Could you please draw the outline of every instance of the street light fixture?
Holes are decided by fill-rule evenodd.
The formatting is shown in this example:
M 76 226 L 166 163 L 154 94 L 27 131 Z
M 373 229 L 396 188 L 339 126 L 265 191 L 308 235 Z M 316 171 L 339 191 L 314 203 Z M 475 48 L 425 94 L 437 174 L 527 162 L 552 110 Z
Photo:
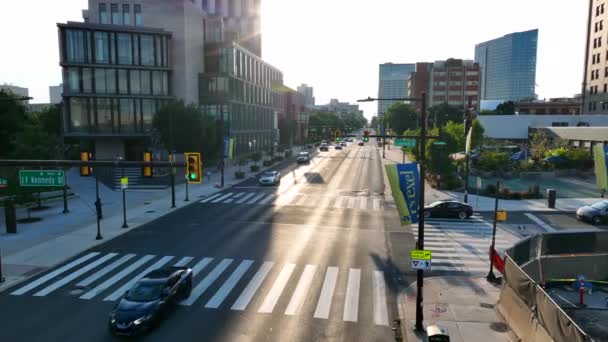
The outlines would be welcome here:
M 418 239 L 416 247 L 419 251 L 424 249 L 424 215 L 425 193 L 426 161 L 426 155 L 425 151 L 426 147 L 427 132 L 426 107 L 426 93 L 422 93 L 420 98 L 374 98 L 368 97 L 365 99 L 357 100 L 357 102 L 390 101 L 400 101 L 421 102 L 420 127 L 421 127 L 420 142 L 420 156 L 419 160 L 420 176 L 420 193 L 418 207 Z M 417 270 L 417 287 L 416 310 L 416 322 L 415 329 L 421 333 L 424 329 L 423 324 L 423 283 L 424 275 L 423 270 Z M 383 154 L 384 152 L 384 141 L 383 143 Z

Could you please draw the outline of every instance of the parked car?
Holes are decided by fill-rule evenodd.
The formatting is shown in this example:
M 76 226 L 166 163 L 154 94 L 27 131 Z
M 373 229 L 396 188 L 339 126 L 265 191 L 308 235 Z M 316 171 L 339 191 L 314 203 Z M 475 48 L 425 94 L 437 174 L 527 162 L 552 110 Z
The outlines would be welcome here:
M 577 210 L 576 215 L 579 220 L 586 221 L 590 222 L 594 224 L 600 224 L 608 221 L 608 200 L 603 200 L 590 205 L 584 206 Z
M 170 309 L 179 301 L 189 297 L 192 289 L 192 280 L 193 274 L 191 269 L 187 267 L 166 267 L 152 271 L 136 282 L 125 294 L 116 305 L 109 316 L 109 330 L 116 335 L 136 335 L 144 333 L 159 323 L 164 316 L 171 311 Z
M 296 159 L 298 163 L 309 163 L 310 161 L 309 153 L 307 152 L 299 152 L 297 157 Z
M 462 202 L 456 201 L 437 201 L 429 205 L 424 207 L 424 213 L 425 217 L 430 218 L 454 218 L 465 219 L 470 217 L 473 213 L 473 209 L 471 205 Z
M 335 150 L 341 150 L 343 149 L 341 144 L 336 144 L 335 148 L 334 146 Z
M 320 151 L 329 151 L 329 147 L 327 143 L 322 143 L 319 148 Z
M 259 184 L 262 185 L 273 185 L 280 184 L 280 174 L 279 172 L 275 170 L 276 171 L 267 171 L 263 173 L 262 174 L 259 179 Z

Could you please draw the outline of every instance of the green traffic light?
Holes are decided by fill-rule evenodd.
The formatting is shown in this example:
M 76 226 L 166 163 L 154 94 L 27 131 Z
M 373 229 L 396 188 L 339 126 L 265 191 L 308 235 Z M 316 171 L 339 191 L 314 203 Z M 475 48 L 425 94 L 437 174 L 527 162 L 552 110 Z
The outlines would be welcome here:
M 196 179 L 196 174 L 192 173 L 191 173 L 189 177 L 191 177 L 189 178 L 193 180 Z

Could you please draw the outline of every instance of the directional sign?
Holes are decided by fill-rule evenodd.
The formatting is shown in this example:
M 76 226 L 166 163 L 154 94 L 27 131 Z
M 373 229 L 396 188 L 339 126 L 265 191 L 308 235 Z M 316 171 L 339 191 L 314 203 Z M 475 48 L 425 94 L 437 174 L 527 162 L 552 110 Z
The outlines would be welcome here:
M 436 141 L 432 144 L 434 145 L 438 145 L 440 146 L 447 145 L 447 143 L 443 141 Z
M 128 177 L 123 177 L 125 178 L 121 178 L 120 183 L 121 181 L 121 189 L 127 189 L 128 187 Z
M 20 186 L 25 187 L 64 187 L 64 170 L 19 170 L 19 178 Z
M 8 180 L 4 178 L 0 178 L 0 189 L 2 189 L 8 187 Z
M 431 270 L 431 261 L 429 260 L 422 260 L 412 259 L 411 261 L 411 265 L 412 269 L 425 270 Z
M 414 139 L 403 139 L 397 138 L 399 139 L 395 139 L 394 145 L 400 147 L 412 147 L 412 148 L 416 146 L 416 140 Z
M 430 260 L 431 260 L 432 252 L 429 250 L 412 250 L 411 249 L 410 254 L 411 259 Z

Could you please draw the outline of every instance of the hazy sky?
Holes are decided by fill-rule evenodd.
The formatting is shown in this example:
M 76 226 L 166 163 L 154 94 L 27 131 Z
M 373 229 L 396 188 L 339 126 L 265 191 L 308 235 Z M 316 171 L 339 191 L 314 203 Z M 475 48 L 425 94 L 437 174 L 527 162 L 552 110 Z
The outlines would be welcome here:
M 581 91 L 588 1 L 576 0 L 345 0 L 262 0 L 262 22 L 263 58 L 283 71 L 285 83 L 294 88 L 302 82 L 313 86 L 317 103 L 325 103 L 331 98 L 352 102 L 360 98 L 377 95 L 378 83 L 378 64 L 386 62 L 409 63 L 455 58 L 473 59 L 475 44 L 513 32 L 539 28 L 539 37 L 536 91 L 541 98 L 547 97 L 570 96 Z M 48 86 L 62 82 L 58 63 L 57 22 L 81 21 L 81 9 L 87 8 L 87 0 L 2 1 L 0 5 L 0 27 L 2 47 L 0 54 L 0 82 L 28 87 L 34 103 L 48 101 Z M 361 104 L 368 117 L 376 113 L 377 104 Z

